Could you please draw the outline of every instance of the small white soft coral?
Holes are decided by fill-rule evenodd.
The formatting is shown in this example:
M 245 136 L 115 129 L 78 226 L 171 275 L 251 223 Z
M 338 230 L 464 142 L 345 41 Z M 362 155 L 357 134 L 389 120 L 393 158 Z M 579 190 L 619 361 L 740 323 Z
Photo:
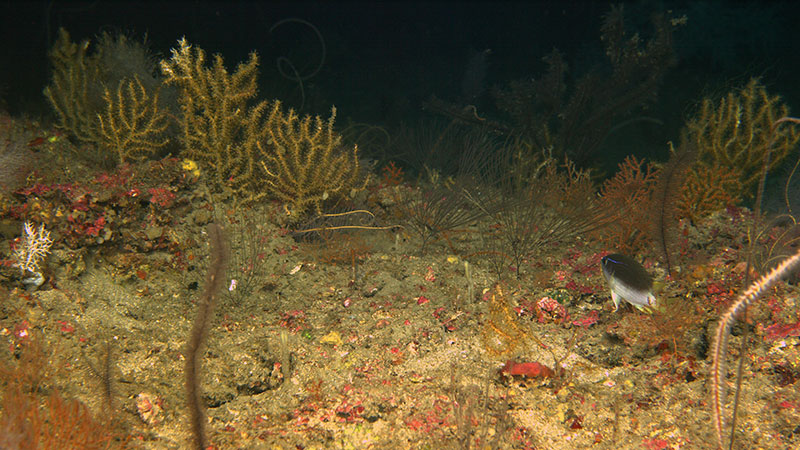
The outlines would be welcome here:
M 41 224 L 37 230 L 31 222 L 25 222 L 20 243 L 14 251 L 14 258 L 17 260 L 13 267 L 19 267 L 22 274 L 31 274 L 32 276 L 23 280 L 23 283 L 35 285 L 37 288 L 43 281 L 39 267 L 49 253 L 53 242 L 50 238 L 50 232 L 45 229 L 45 225 Z

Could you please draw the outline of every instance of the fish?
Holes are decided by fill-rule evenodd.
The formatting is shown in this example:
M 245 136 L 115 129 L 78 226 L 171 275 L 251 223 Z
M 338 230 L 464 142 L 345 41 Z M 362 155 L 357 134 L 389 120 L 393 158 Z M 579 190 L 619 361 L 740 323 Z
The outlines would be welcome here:
M 634 259 L 625 255 L 614 253 L 601 258 L 601 263 L 603 275 L 610 289 L 613 302 L 615 306 L 614 311 L 618 309 L 621 299 L 626 301 L 641 311 L 647 312 L 647 308 L 655 308 L 657 303 L 653 292 L 653 279 L 643 266 Z

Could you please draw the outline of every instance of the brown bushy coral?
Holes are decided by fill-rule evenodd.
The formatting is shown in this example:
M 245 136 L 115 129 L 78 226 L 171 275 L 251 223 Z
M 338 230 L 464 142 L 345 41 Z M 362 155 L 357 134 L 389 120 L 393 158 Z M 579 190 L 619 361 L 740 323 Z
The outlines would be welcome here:
M 487 253 L 493 256 L 495 268 L 498 276 L 502 278 L 510 264 L 519 279 L 522 273 L 523 261 L 531 259 L 545 248 L 557 242 L 568 242 L 591 231 L 607 225 L 612 218 L 609 210 L 601 205 L 596 196 L 596 190 L 589 170 L 581 170 L 568 160 L 561 167 L 555 159 L 546 154 L 539 158 L 518 158 L 516 153 L 508 169 L 510 176 L 503 193 L 493 196 L 479 196 L 473 198 L 474 204 L 492 219 L 479 226 L 487 248 Z M 497 203 L 497 208 L 490 209 L 491 203 Z
M 658 171 L 652 163 L 646 163 L 632 155 L 627 157 L 619 166 L 619 170 L 614 176 L 603 183 L 601 190 L 601 202 L 606 210 L 613 213 L 615 219 L 612 225 L 603 229 L 601 238 L 608 247 L 624 252 L 635 253 L 651 245 L 651 223 L 650 216 L 652 195 L 658 178 Z
M 514 120 L 514 128 L 539 148 L 552 148 L 555 156 L 566 156 L 582 167 L 597 156 L 596 152 L 608 134 L 616 127 L 629 122 L 619 122 L 626 116 L 653 101 L 667 71 L 675 62 L 672 45 L 674 29 L 685 21 L 665 14 L 655 14 L 652 18 L 653 32 L 647 37 L 639 33 L 629 33 L 622 5 L 615 6 L 602 18 L 601 39 L 607 60 L 587 70 L 579 77 L 569 74 L 567 63 L 561 53 L 555 50 L 543 59 L 548 68 L 543 74 L 520 81 L 512 81 L 506 89 L 494 90 L 497 106 Z
M 97 420 L 83 403 L 77 400 L 68 400 L 55 390 L 53 384 L 62 374 L 63 365 L 51 358 L 53 349 L 43 347 L 43 335 L 34 331 L 30 336 L 25 338 L 18 347 L 18 361 L 13 365 L 0 364 L 0 394 L 2 398 L 0 405 L 0 448 L 29 449 L 99 449 L 122 448 L 121 443 L 115 443 L 115 435 L 109 423 Z
M 36 154 L 32 152 L 28 144 L 34 136 L 31 131 L 25 129 L 22 122 L 4 114 L 0 114 L 0 211 L 3 210 L 4 201 L 3 196 L 8 195 L 25 184 L 27 177 L 34 167 L 37 159 Z

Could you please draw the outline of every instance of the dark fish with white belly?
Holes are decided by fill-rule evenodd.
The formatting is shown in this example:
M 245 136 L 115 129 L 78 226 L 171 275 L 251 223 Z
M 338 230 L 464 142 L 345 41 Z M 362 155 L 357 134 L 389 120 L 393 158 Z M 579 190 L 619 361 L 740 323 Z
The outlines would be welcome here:
M 645 311 L 647 307 L 652 308 L 656 307 L 656 299 L 652 293 L 653 289 L 653 279 L 641 264 L 632 258 L 624 255 L 615 253 L 603 257 L 601 261 L 603 275 L 609 286 L 616 311 L 620 303 L 620 299 L 623 299 L 641 311 Z

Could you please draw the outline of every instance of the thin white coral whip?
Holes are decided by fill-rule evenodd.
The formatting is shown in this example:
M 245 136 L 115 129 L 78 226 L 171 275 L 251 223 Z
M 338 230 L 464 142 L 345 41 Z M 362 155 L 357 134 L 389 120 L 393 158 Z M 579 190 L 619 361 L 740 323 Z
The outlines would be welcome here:
M 800 250 L 791 257 L 785 260 L 766 275 L 753 282 L 743 294 L 739 296 L 735 303 L 721 316 L 716 332 L 715 344 L 713 351 L 712 380 L 713 410 L 714 422 L 719 447 L 723 448 L 724 409 L 725 395 L 725 355 L 729 333 L 738 315 L 765 292 L 772 287 L 789 272 L 800 266 Z

